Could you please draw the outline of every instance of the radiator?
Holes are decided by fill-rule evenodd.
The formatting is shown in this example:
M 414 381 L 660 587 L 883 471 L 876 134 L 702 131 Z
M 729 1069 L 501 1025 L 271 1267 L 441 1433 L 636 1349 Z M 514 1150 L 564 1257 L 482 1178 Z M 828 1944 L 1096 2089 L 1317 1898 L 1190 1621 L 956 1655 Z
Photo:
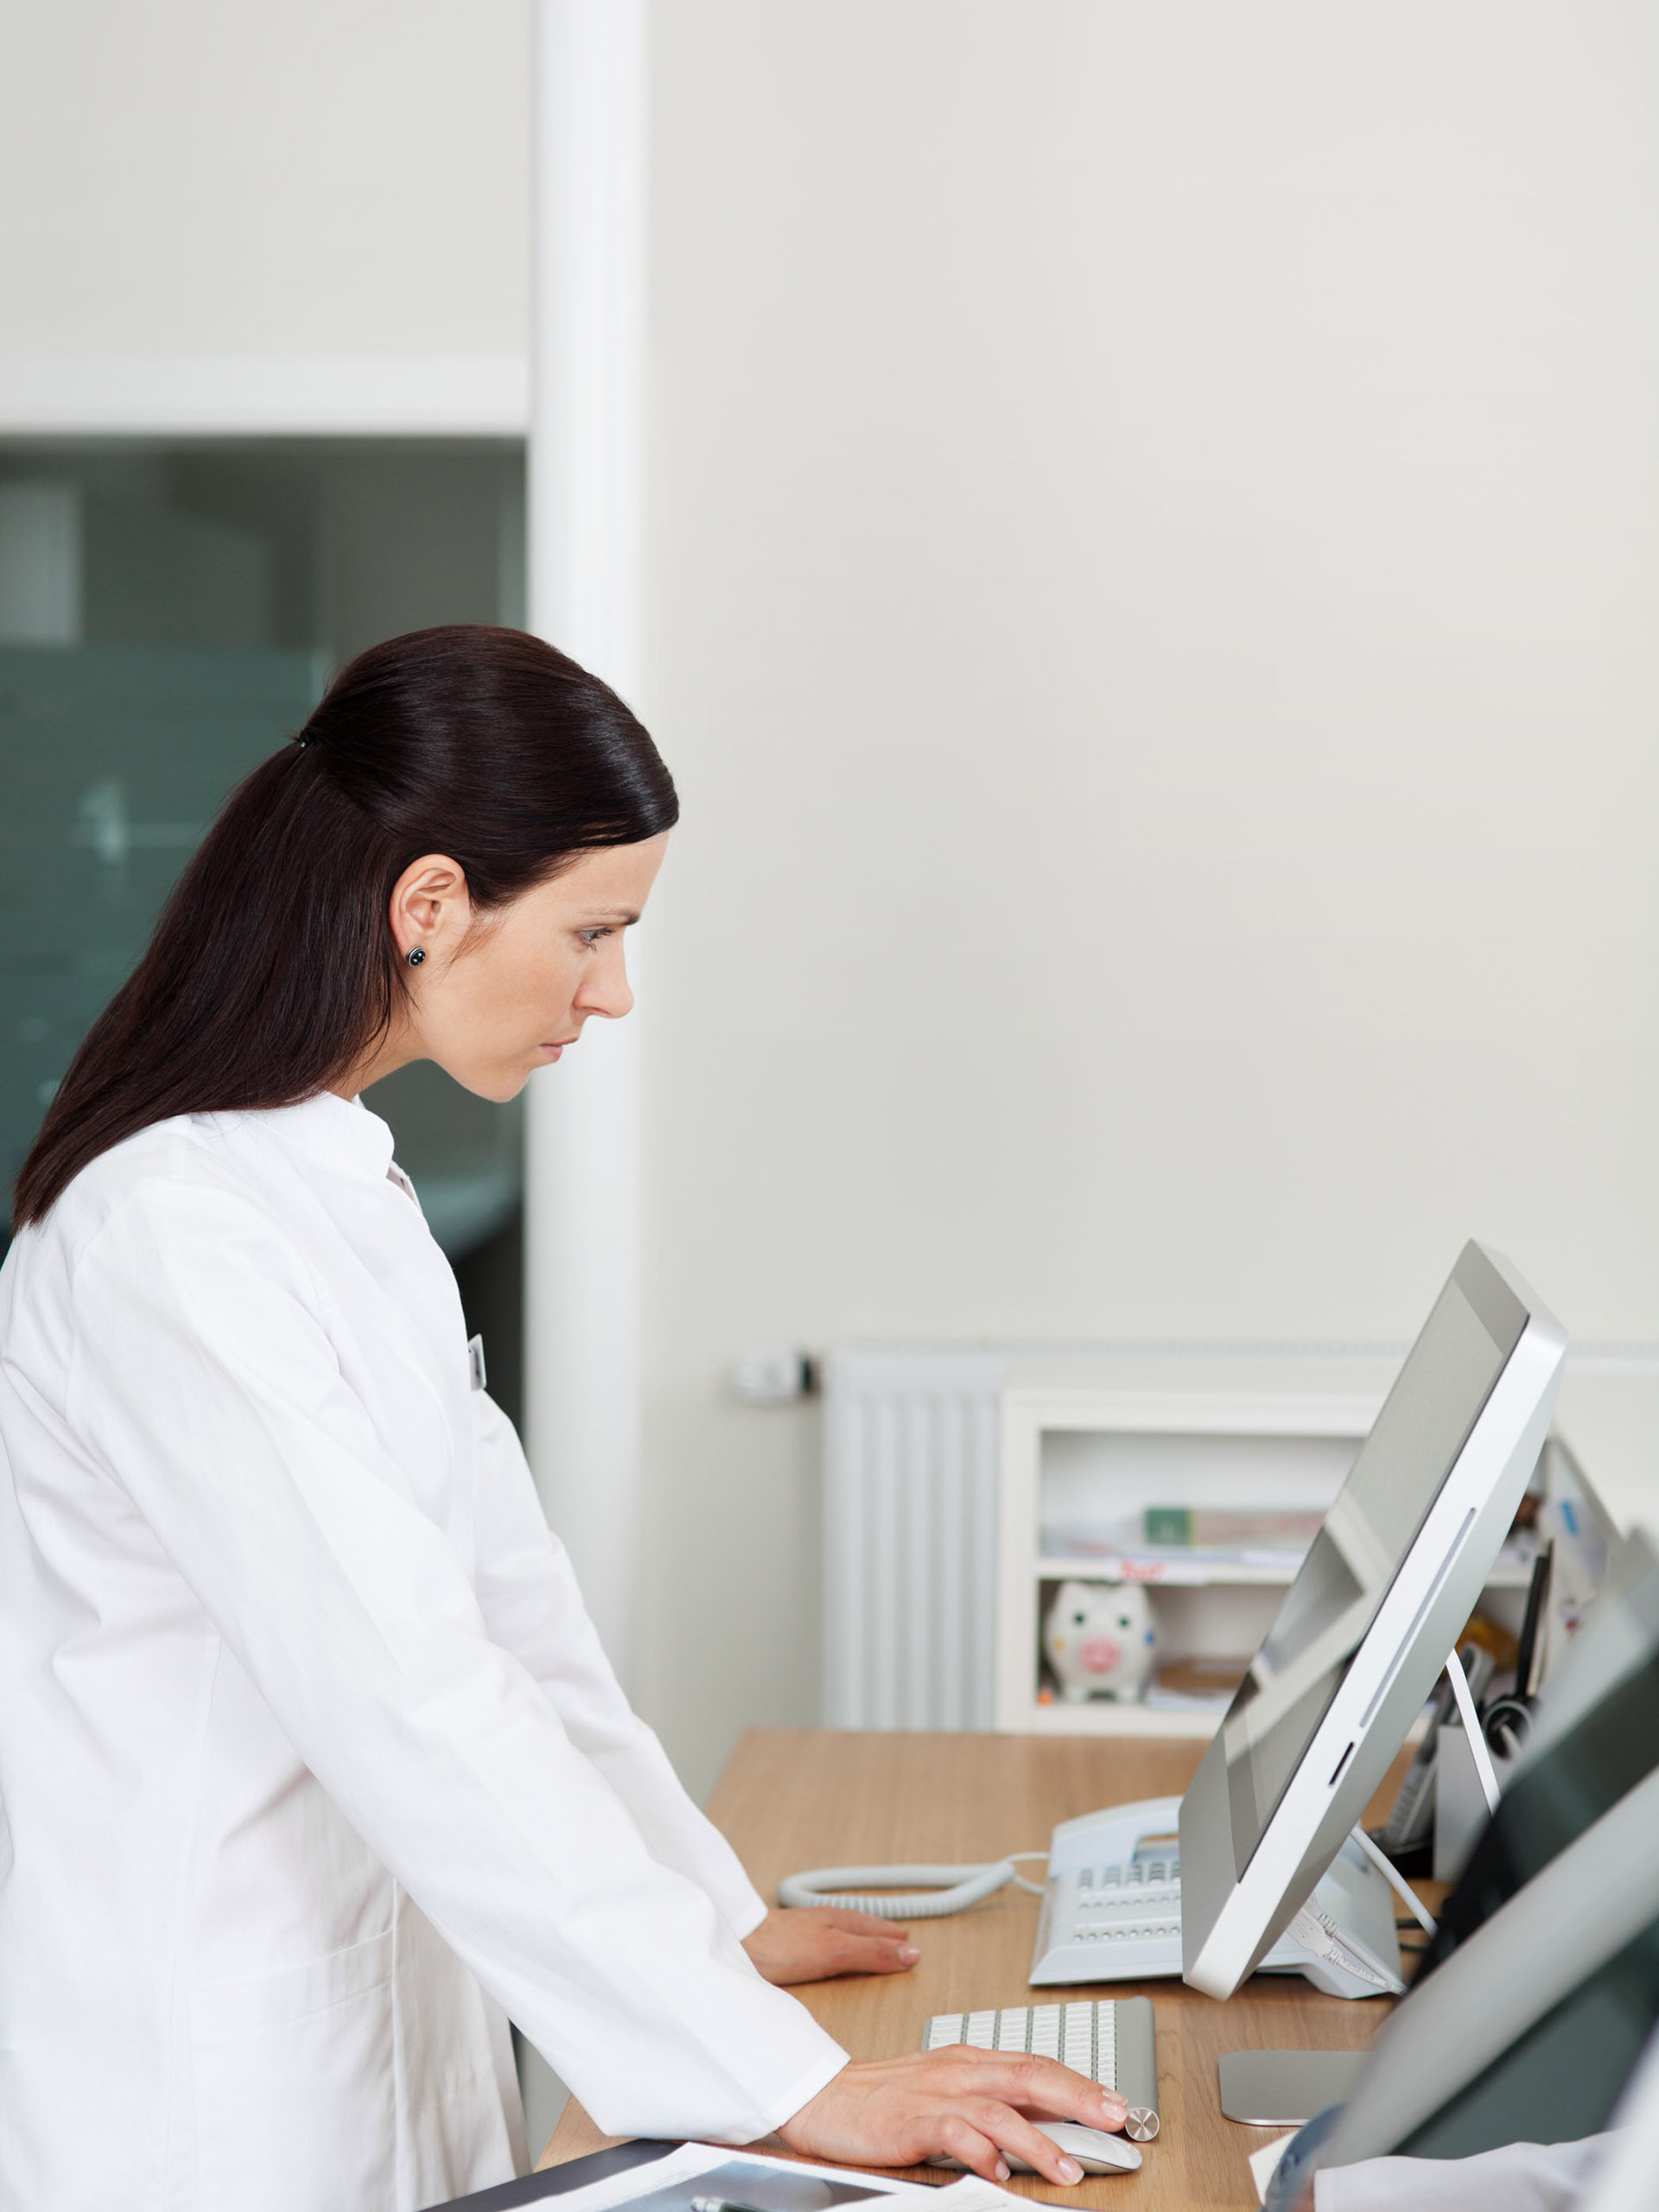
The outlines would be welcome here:
M 999 1396 L 1009 1360 L 1005 1351 L 850 1346 L 832 1351 L 825 1362 L 824 1625 L 823 1705 L 826 1725 L 849 1728 L 988 1729 L 994 1726 Z

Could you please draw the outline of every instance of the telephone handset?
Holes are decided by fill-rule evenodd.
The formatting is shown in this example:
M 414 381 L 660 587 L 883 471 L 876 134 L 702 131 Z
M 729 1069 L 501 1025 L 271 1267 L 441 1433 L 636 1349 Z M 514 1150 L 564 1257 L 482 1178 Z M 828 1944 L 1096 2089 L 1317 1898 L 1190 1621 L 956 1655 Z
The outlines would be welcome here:
M 1170 1796 L 1112 1806 L 1058 1823 L 1052 1831 L 1049 1855 L 1050 1876 L 1070 1868 L 1099 1865 L 1128 1865 L 1137 1859 L 1178 1859 L 1180 1797 Z

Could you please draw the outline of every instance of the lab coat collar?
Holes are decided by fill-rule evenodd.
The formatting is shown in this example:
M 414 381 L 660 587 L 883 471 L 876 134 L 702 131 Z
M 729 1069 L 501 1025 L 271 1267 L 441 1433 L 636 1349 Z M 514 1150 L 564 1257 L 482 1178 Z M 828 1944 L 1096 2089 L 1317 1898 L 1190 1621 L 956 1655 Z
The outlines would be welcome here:
M 387 1124 L 365 1107 L 359 1096 L 349 1102 L 331 1092 L 321 1092 L 296 1105 L 261 1110 L 246 1117 L 251 1124 L 263 1124 L 291 1150 L 336 1169 L 361 1173 L 367 1180 L 384 1183 L 392 1170 L 394 1136 Z

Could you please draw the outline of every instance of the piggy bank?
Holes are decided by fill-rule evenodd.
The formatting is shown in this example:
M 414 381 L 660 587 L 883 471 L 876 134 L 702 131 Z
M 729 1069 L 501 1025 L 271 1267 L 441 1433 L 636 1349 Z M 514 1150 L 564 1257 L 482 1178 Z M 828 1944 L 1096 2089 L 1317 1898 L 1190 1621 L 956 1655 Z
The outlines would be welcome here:
M 1096 1695 L 1132 1702 L 1140 1700 L 1152 1670 L 1155 1641 L 1149 1600 L 1145 1589 L 1137 1584 L 1119 1585 L 1068 1580 L 1061 1585 L 1050 1606 L 1044 1626 L 1044 1651 L 1065 1700 L 1077 1702 Z

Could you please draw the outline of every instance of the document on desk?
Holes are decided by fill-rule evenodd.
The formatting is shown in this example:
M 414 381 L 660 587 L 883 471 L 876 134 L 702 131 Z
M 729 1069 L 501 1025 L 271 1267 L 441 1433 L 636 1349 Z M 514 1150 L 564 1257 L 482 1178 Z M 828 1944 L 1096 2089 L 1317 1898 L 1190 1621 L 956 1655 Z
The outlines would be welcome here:
M 706 2145 L 685 2144 L 650 2163 L 563 2193 L 558 2200 L 561 2212 L 835 2212 L 836 2208 L 893 2198 L 918 2199 L 944 2212 L 1027 2212 L 1023 2202 L 992 2183 L 970 2175 L 946 2187 L 918 2184 L 849 2170 L 779 2159 Z

